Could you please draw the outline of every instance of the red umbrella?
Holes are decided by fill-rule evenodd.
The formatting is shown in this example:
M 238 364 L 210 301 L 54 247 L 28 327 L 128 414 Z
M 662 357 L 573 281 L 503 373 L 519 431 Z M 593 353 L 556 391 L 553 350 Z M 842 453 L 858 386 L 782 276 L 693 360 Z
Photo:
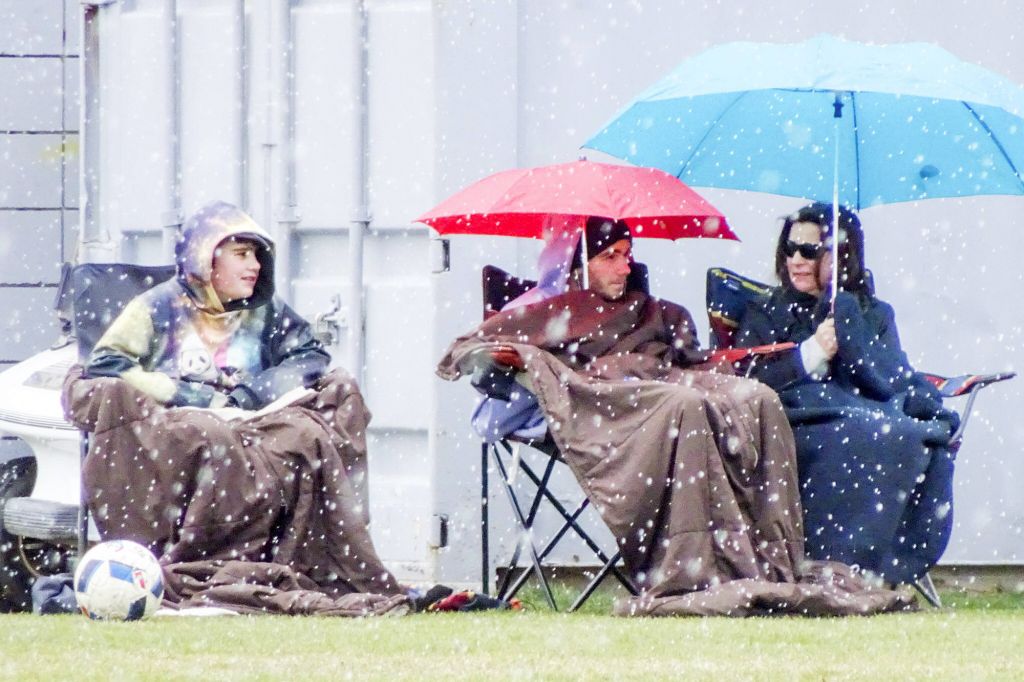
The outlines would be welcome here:
M 674 176 L 655 168 L 616 165 L 580 160 L 574 162 L 524 169 L 514 169 L 493 174 L 463 189 L 417 219 L 433 227 L 441 234 L 479 234 L 542 238 L 553 216 L 598 216 L 624 221 L 631 229 L 634 236 L 672 239 L 696 237 L 738 240 L 723 215 L 708 202 Z

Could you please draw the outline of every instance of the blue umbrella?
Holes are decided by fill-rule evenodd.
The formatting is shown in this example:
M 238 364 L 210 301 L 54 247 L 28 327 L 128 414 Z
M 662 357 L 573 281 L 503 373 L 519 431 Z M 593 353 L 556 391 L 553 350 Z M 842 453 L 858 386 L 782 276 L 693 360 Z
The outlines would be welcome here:
M 842 203 L 859 209 L 882 204 L 933 198 L 997 194 L 1024 195 L 1024 88 L 980 67 L 963 62 L 935 45 L 919 43 L 873 46 L 822 35 L 798 44 L 732 43 L 712 48 L 686 61 L 638 97 L 583 145 L 638 164 L 660 168 L 693 186 L 747 190 Z M 838 258 L 833 257 L 833 283 L 837 280 Z
M 881 204 L 933 198 L 996 194 L 1024 195 L 1024 88 L 978 66 L 965 63 L 935 45 L 919 43 L 871 46 L 822 35 L 798 44 L 732 43 L 715 47 L 687 61 L 642 94 L 583 145 L 641 165 L 657 167 L 693 186 L 748 190 L 828 201 L 837 189 L 838 201 L 858 209 Z

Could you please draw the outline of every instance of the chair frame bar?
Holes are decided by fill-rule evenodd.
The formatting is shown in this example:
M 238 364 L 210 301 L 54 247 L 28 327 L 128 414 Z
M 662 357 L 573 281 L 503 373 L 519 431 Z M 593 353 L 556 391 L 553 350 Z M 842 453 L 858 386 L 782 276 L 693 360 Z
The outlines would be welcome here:
M 76 563 L 81 560 L 88 548 L 88 534 L 89 516 L 88 497 L 84 482 L 84 467 L 89 447 L 89 434 L 83 430 L 80 434 L 80 465 L 79 482 L 80 490 L 78 516 L 77 539 L 77 552 Z
M 553 610 L 558 610 L 550 585 L 541 568 L 541 561 L 532 537 L 532 527 L 539 504 L 539 494 L 533 501 L 529 515 L 525 516 L 510 483 L 507 470 L 496 448 L 491 451 L 495 464 L 498 469 L 502 479 L 505 483 L 502 487 L 519 524 L 519 537 L 510 564 L 510 570 L 506 570 L 502 585 L 497 592 L 498 598 L 504 599 L 513 596 L 505 593 L 505 588 L 508 582 L 511 572 L 518 563 L 519 555 L 523 547 L 528 551 L 533 570 L 539 578 L 546 600 Z M 553 458 L 546 468 L 544 479 L 545 485 L 548 480 L 554 463 Z M 525 468 L 529 467 L 524 463 L 520 463 Z
M 913 585 L 926 601 L 932 606 L 936 608 L 942 608 L 942 602 L 929 573 L 925 573 L 922 577 L 915 581 Z
M 601 562 L 601 566 L 569 608 L 570 612 L 577 610 L 585 602 L 608 575 L 612 574 L 632 596 L 640 592 L 628 575 L 620 568 L 621 552 L 617 551 L 610 557 L 579 524 L 578 519 L 591 503 L 586 497 L 571 511 L 547 488 L 557 457 L 549 455 L 543 474 L 539 475 L 528 463 L 519 459 L 515 464 L 531 481 L 536 489 L 527 514 L 522 512 L 522 505 L 513 488 L 514 473 L 510 473 L 502 458 L 503 454 L 515 461 L 514 446 L 504 439 L 491 444 L 483 443 L 481 453 L 482 489 L 481 511 L 482 581 L 485 591 L 489 585 L 488 468 L 488 459 L 492 460 L 500 476 L 500 481 L 519 526 L 519 537 L 512 557 L 497 588 L 496 597 L 507 600 L 515 596 L 531 576 L 537 576 L 551 609 L 558 610 L 549 582 L 543 571 L 543 561 L 553 550 L 569 530 L 573 530 Z M 533 528 L 541 503 L 545 498 L 562 518 L 563 523 L 539 551 L 534 541 Z M 531 561 L 512 579 L 519 565 L 520 555 L 525 548 Z

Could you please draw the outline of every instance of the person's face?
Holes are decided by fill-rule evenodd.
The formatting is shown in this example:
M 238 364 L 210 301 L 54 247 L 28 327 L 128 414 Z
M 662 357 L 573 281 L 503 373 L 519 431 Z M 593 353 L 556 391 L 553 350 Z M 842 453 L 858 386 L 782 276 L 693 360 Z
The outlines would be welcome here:
M 630 241 L 623 238 L 589 260 L 588 265 L 589 288 L 608 300 L 616 300 L 622 297 L 625 291 L 626 281 L 631 269 L 632 257 Z
M 823 292 L 823 282 L 828 281 L 831 265 L 831 256 L 823 246 L 821 236 L 821 228 L 814 222 L 799 222 L 792 225 L 789 236 L 790 247 L 804 246 L 803 251 L 817 250 L 817 255 L 808 256 L 799 249 L 791 248 L 792 256 L 787 249 L 786 267 L 789 279 L 793 287 L 798 291 L 817 296 Z
M 222 303 L 247 298 L 253 295 L 260 270 L 260 264 L 256 256 L 257 245 L 249 241 L 228 239 L 218 245 L 214 253 L 212 271 L 212 285 Z

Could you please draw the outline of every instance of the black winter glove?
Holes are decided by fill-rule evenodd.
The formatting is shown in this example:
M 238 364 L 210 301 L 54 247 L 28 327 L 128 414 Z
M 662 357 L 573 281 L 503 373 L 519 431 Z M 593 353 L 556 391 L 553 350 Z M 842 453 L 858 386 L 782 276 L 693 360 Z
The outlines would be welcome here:
M 244 385 L 238 385 L 228 393 L 228 405 L 237 407 L 246 410 L 253 410 L 258 409 L 257 398 L 253 392 Z

